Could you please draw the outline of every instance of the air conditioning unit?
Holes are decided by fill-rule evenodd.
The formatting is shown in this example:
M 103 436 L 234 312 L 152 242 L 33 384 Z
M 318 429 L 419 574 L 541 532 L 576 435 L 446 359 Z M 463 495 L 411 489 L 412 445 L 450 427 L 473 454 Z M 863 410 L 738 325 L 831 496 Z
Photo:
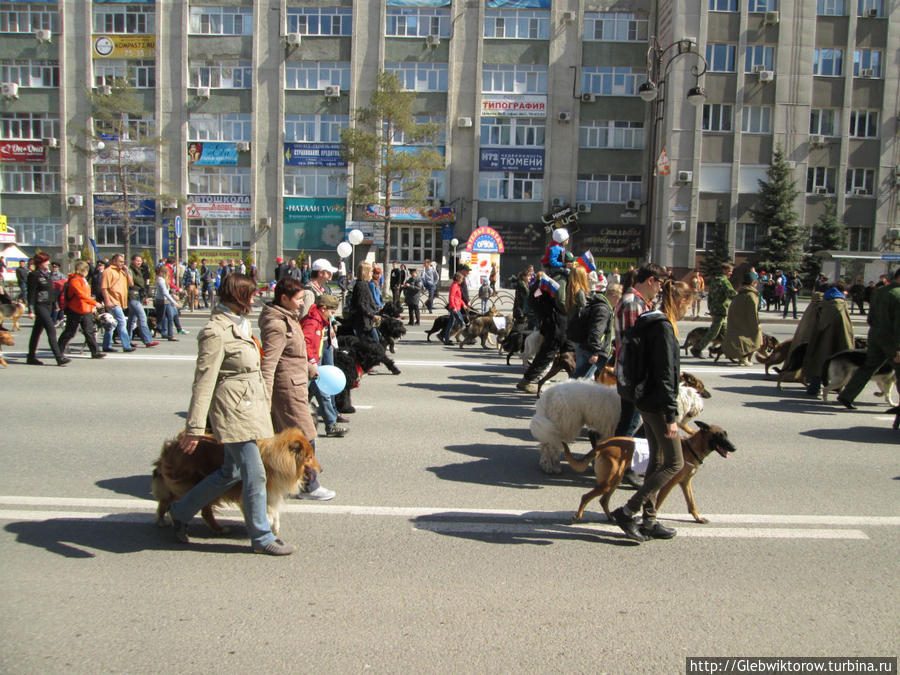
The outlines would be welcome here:
M 827 187 L 821 186 L 817 186 L 819 187 L 815 187 L 814 192 L 817 195 L 827 195 L 828 191 Z
M 178 209 L 178 200 L 162 200 L 161 205 L 163 209 Z
M 626 200 L 625 209 L 628 211 L 639 211 L 641 207 L 641 201 L 637 199 Z
M 71 195 L 67 197 L 67 206 L 75 208 L 84 206 L 84 197 L 81 195 Z
M 83 235 L 69 235 L 67 238 L 67 243 L 69 247 L 74 247 L 83 245 Z
M 687 228 L 687 223 L 683 220 L 677 220 L 672 222 L 672 232 L 685 232 Z
M 324 94 L 327 99 L 335 99 L 339 98 L 341 94 L 341 90 L 339 86 L 335 85 L 329 85 L 324 88 Z
M 552 199 L 552 207 L 556 208 L 561 207 L 567 206 L 568 202 L 566 198 L 558 197 Z
M 683 183 L 691 183 L 693 180 L 693 171 L 681 170 L 683 171 L 678 171 L 677 176 L 677 181 Z
M 440 45 L 440 36 L 436 34 L 430 34 L 426 36 L 426 45 L 432 48 L 435 48 Z
M 879 14 L 879 10 L 876 8 L 870 8 L 865 10 L 865 17 L 870 18 L 878 18 Z
M 577 205 L 577 213 L 590 213 L 592 208 L 590 203 L 586 202 L 578 202 Z
M 752 67 L 752 71 L 754 74 L 758 74 L 764 70 L 765 70 L 765 65 L 763 64 L 756 64 Z
M 563 11 L 561 17 L 562 23 L 570 24 L 575 21 L 575 13 L 571 11 Z
M 197 88 L 197 97 L 203 99 L 210 99 L 210 87 L 202 86 Z
M 572 118 L 572 113 L 567 111 L 563 111 L 558 113 L 558 120 L 561 122 L 570 122 Z
M 760 70 L 758 79 L 760 83 L 765 83 L 774 81 L 774 71 L 770 70 Z
M 53 137 L 43 138 L 43 142 L 46 147 L 51 149 L 55 149 L 59 147 L 59 142 L 57 138 Z
M 46 29 L 37 29 L 34 33 L 35 37 L 39 42 L 46 43 L 50 43 L 52 38 L 51 30 Z
M 260 217 L 258 223 L 258 228 L 261 230 L 269 230 L 272 225 L 272 217 Z
M 875 68 L 865 68 L 860 70 L 860 77 L 867 78 L 875 78 Z
M 471 117 L 464 116 L 458 118 L 457 125 L 460 128 L 471 128 L 473 125 L 473 121 Z
M 825 136 L 817 134 L 815 135 L 811 135 L 809 139 L 809 145 L 812 147 L 820 147 L 825 145 L 826 141 Z
M 250 150 L 250 143 L 246 141 L 237 141 L 236 144 L 236 148 L 238 152 L 246 152 Z
M 4 83 L 0 84 L 0 92 L 4 98 L 9 99 L 18 99 L 19 84 L 10 82 L 11 83 Z
M 764 25 L 777 25 L 780 20 L 780 16 L 778 11 L 766 11 L 764 19 Z
M 868 190 L 866 188 L 862 187 L 858 187 L 854 188 L 853 193 L 856 196 L 868 196 L 869 194 Z
M 596 101 L 597 96 L 592 93 L 583 93 L 581 96 L 581 101 L 584 103 L 592 103 Z
M 112 85 L 103 85 L 98 88 L 98 94 L 105 96 L 111 96 L 112 92 Z
M 286 35 L 286 41 L 288 45 L 295 46 L 300 46 L 302 39 L 301 33 L 290 33 Z

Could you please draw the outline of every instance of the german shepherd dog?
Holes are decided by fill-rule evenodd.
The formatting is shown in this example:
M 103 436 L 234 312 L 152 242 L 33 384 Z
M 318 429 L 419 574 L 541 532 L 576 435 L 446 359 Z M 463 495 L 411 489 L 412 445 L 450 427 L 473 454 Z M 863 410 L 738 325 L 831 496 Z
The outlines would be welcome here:
M 697 346 L 701 341 L 709 327 L 698 327 L 691 330 L 686 337 L 682 345 L 685 355 L 688 355 L 689 350 Z M 708 355 L 712 356 L 716 353 L 713 349 L 721 347 L 724 330 L 719 336 L 712 341 L 708 347 Z
M 579 460 L 572 455 L 567 444 L 563 443 L 565 457 L 572 468 L 582 473 L 593 463 L 596 479 L 596 486 L 582 496 L 578 510 L 572 519 L 573 524 L 579 522 L 588 503 L 598 496 L 607 519 L 613 521 L 608 505 L 610 498 L 619 484 L 626 469 L 630 466 L 634 448 L 634 439 L 627 437 L 614 437 L 596 444 L 592 450 Z M 700 516 L 697 511 L 692 488 L 692 479 L 707 456 L 714 451 L 725 458 L 737 450 L 728 439 L 725 430 L 717 426 L 695 421 L 699 429 L 691 437 L 681 437 L 684 466 L 658 493 L 656 504 L 658 510 L 675 485 L 681 486 L 689 512 L 697 523 L 707 523 L 707 519 Z
M 436 317 L 431 328 L 426 331 L 426 341 L 430 341 L 431 334 L 439 333 L 439 338 L 447 326 L 450 320 L 449 313 Z M 461 312 L 465 321 L 469 321 L 470 317 L 474 314 L 470 308 L 464 307 Z M 449 337 L 452 341 L 464 327 L 462 326 L 457 326 Z
M 0 327 L 6 318 L 11 318 L 13 325 L 13 331 L 20 331 L 19 320 L 25 312 L 27 308 L 24 303 L 12 301 L 6 294 L 0 297 Z
M 489 343 L 491 339 L 491 335 L 496 335 L 498 341 L 502 342 L 505 337 L 511 322 L 510 318 L 506 318 L 506 327 L 502 330 L 498 330 L 494 318 L 501 315 L 498 311 L 491 309 L 487 314 L 473 318 L 465 328 L 456 334 L 456 339 L 460 349 L 464 346 L 473 344 L 480 339 L 482 348 L 487 349 L 495 345 Z
M 827 402 L 829 392 L 840 392 L 849 381 L 861 365 L 865 362 L 866 350 L 847 350 L 831 356 L 825 363 L 823 368 L 824 376 L 822 382 L 822 399 Z M 883 396 L 890 407 L 894 405 L 892 393 L 896 382 L 895 371 L 891 362 L 887 361 L 876 370 L 871 379 L 880 389 L 875 396 Z

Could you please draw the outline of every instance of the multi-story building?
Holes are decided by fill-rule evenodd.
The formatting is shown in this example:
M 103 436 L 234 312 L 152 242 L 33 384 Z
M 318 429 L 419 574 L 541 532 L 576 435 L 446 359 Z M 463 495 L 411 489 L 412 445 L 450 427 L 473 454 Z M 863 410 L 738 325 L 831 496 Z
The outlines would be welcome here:
M 540 256 L 547 237 L 541 215 L 569 204 L 577 217 L 570 225 L 575 250 L 591 249 L 604 266 L 622 266 L 648 258 L 680 270 L 692 267 L 703 254 L 718 219 L 726 224 L 736 259 L 748 256 L 767 232 L 752 223 L 748 211 L 777 145 L 793 164 L 801 223 L 813 224 L 830 198 L 850 231 L 849 251 L 888 251 L 898 234 L 900 79 L 893 65 L 900 50 L 900 3 L 896 0 L 628 0 L 616 4 L 587 0 L 190 0 L 72 0 L 0 2 L 0 179 L 0 206 L 22 247 L 59 253 L 92 240 L 101 255 L 123 248 L 121 224 L 103 197 L 117 185 L 114 174 L 96 153 L 78 153 L 91 122 L 90 90 L 101 94 L 114 77 L 126 77 L 145 107 L 129 123 L 166 139 L 154 155 L 155 179 L 180 200 L 140 200 L 131 246 L 165 255 L 175 251 L 174 218 L 184 221 L 179 255 L 192 250 L 214 259 L 253 253 L 266 275 L 274 257 L 306 251 L 336 257 L 335 247 L 354 226 L 380 244 L 368 204 L 350 204 L 338 143 L 354 109 L 368 105 L 379 69 L 393 71 L 415 95 L 415 114 L 446 129 L 438 142 L 447 167 L 432 174 L 430 199 L 444 208 L 398 209 L 390 232 L 390 257 L 408 263 L 448 257 L 451 238 L 463 241 L 479 225 L 489 224 L 505 239 L 504 278 Z M 699 83 L 707 97 L 694 106 L 682 94 Z M 650 104 L 639 95 L 648 78 L 661 94 Z M 663 147 L 668 157 L 668 174 L 658 170 Z

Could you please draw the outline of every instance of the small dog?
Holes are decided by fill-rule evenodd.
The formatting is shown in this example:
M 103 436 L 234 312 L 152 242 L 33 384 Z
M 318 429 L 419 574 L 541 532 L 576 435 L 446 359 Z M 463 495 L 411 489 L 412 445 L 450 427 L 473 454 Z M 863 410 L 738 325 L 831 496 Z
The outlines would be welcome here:
M 578 510 L 572 519 L 573 524 L 579 522 L 588 503 L 598 496 L 607 519 L 613 521 L 608 505 L 610 498 L 622 479 L 624 472 L 630 465 L 635 446 L 633 438 L 613 437 L 598 444 L 580 460 L 572 455 L 567 444 L 563 444 L 565 457 L 571 467 L 579 472 L 583 472 L 593 463 L 596 479 L 596 486 L 582 496 Z M 681 486 L 689 512 L 697 523 L 707 523 L 707 519 L 698 514 L 692 488 L 692 479 L 707 456 L 714 451 L 725 458 L 737 450 L 728 439 L 725 430 L 720 427 L 697 421 L 699 430 L 688 438 L 681 438 L 684 466 L 659 492 L 655 503 L 658 510 L 676 484 Z
M 204 435 L 193 454 L 185 454 L 178 445 L 183 433 L 164 443 L 159 458 L 155 461 L 151 484 L 151 492 L 158 501 L 155 523 L 162 528 L 166 523 L 166 514 L 170 505 L 180 499 L 193 487 L 221 466 L 224 458 L 224 446 L 211 437 Z M 273 533 L 278 534 L 280 527 L 280 511 L 286 494 L 305 484 L 307 469 L 319 472 L 321 467 L 315 457 L 313 448 L 298 428 L 289 428 L 272 438 L 259 440 L 258 445 L 266 473 L 267 513 Z M 212 531 L 220 533 L 228 532 L 215 519 L 214 508 L 227 504 L 242 505 L 242 484 L 238 483 L 217 499 L 201 509 L 201 516 Z
M 0 327 L 0 346 L 14 346 L 14 341 L 13 334 L 9 331 Z M 2 355 L 2 349 L 0 349 L 0 366 L 7 367 L 8 363 Z
M 824 376 L 822 382 L 822 395 L 823 401 L 827 401 L 829 392 L 840 392 L 860 366 L 865 362 L 866 350 L 847 350 L 831 356 L 825 363 L 823 368 Z M 887 361 L 879 367 L 871 379 L 880 389 L 875 396 L 883 396 L 890 407 L 894 405 L 892 393 L 896 382 L 895 372 L 891 362 Z
M 702 340 L 708 328 L 704 327 L 698 327 L 691 330 L 686 337 L 682 345 L 685 355 L 688 355 L 690 349 L 695 348 Z M 714 348 L 720 348 L 722 343 L 722 333 L 712 341 L 708 347 L 708 354 L 711 358 L 715 353 Z
M 474 318 L 469 323 L 464 329 L 456 334 L 456 340 L 460 348 L 466 345 L 475 344 L 476 340 L 480 339 L 482 349 L 488 349 L 491 335 L 496 335 L 498 341 L 502 341 L 506 334 L 511 321 L 507 318 L 505 326 L 502 330 L 498 329 L 494 318 L 500 314 L 495 310 L 491 309 L 488 314 Z
M 11 318 L 13 325 L 13 331 L 21 331 L 19 320 L 25 312 L 27 308 L 25 304 L 21 302 L 16 302 L 11 301 L 7 302 L 0 302 L 0 326 L 2 326 L 2 322 L 7 318 Z

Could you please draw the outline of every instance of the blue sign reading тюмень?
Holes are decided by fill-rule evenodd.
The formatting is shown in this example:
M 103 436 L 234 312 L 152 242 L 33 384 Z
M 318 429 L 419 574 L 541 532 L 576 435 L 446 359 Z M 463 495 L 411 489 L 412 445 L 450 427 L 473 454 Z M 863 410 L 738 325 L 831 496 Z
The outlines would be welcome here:
M 480 171 L 516 171 L 543 172 L 544 166 L 544 151 L 536 149 L 521 149 L 481 148 L 480 153 Z

